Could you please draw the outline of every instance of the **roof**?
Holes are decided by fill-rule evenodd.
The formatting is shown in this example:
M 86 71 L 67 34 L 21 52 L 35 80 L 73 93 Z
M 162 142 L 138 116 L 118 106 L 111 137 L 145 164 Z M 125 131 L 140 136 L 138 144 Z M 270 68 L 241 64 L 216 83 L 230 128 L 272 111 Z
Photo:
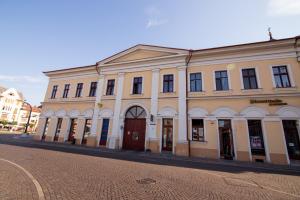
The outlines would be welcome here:
M 97 65 L 93 64 L 95 65 L 89 65 L 83 66 L 73 67 L 60 69 L 48 71 L 43 71 L 44 74 L 52 73 L 66 71 L 80 69 L 82 69 L 91 67 L 95 67 Z
M 24 100 L 24 96 L 23 93 L 13 88 L 11 89 L 13 89 L 17 92 L 21 100 Z M 6 88 L 2 86 L 0 86 L 0 95 L 7 90 L 11 88 Z
M 33 106 L 32 108 L 32 112 L 36 112 L 41 113 L 41 108 L 40 108 L 37 106 Z M 22 110 L 30 111 L 30 106 L 26 104 L 24 104 L 22 108 Z
M 8 89 L 2 86 L 0 86 L 0 95 L 5 91 Z

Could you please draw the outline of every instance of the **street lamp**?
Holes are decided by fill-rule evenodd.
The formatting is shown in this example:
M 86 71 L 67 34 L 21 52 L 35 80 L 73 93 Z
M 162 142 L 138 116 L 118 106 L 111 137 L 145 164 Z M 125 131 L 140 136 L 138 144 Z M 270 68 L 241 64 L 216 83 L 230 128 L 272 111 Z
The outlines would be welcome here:
M 24 133 L 26 133 L 28 135 L 30 134 L 26 132 L 28 131 L 27 130 L 29 125 L 32 111 L 32 107 L 30 103 L 29 105 L 28 101 L 27 103 L 26 100 L 24 100 L 23 105 L 26 104 L 30 107 L 30 110 L 27 122 Z

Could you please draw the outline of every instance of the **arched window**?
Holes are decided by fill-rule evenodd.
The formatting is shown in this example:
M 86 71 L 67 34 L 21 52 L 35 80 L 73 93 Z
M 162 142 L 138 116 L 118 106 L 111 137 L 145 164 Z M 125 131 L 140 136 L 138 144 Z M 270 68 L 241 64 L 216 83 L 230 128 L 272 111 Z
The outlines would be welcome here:
M 126 113 L 125 117 L 128 118 L 134 119 L 141 118 L 146 118 L 146 113 L 144 109 L 142 107 L 138 106 L 134 106 L 130 108 Z

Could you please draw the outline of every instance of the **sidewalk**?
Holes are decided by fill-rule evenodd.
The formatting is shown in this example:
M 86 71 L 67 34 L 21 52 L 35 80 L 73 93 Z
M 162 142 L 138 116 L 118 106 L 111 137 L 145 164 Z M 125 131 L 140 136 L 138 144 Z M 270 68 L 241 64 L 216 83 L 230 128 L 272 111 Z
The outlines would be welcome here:
M 22 146 L 36 148 L 42 148 L 44 149 L 60 151 L 72 153 L 79 153 L 79 154 L 95 156 L 106 157 L 114 159 L 119 159 L 133 161 L 167 165 L 191 167 L 196 168 L 206 167 L 223 166 L 228 168 L 233 167 L 236 169 L 238 168 L 246 170 L 247 169 L 279 172 L 290 173 L 296 173 L 300 175 L 300 165 L 277 165 L 266 163 L 254 163 L 231 160 L 220 160 L 204 158 L 192 157 L 187 157 L 177 156 L 170 154 L 159 154 L 147 152 L 141 152 L 109 149 L 105 148 L 81 146 L 82 145 L 74 145 L 66 143 L 51 142 L 47 142 L 33 141 L 32 136 L 12 135 L 0 135 L 0 143 Z

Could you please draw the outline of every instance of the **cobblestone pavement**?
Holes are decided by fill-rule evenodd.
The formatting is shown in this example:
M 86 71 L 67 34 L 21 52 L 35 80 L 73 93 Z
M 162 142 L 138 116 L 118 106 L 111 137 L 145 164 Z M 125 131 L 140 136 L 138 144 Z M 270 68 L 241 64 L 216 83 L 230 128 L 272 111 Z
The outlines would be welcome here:
M 42 191 L 46 199 L 86 199 L 90 200 L 95 199 L 240 199 L 300 199 L 300 178 L 299 173 L 287 173 L 250 170 L 241 170 L 234 167 L 230 167 L 231 170 L 224 170 L 224 166 L 220 166 L 212 165 L 212 169 L 202 168 L 170 166 L 163 164 L 152 164 L 144 162 L 139 162 L 123 160 L 114 158 L 109 158 L 50 150 L 38 148 L 4 144 L 0 144 L 0 199 L 38 199 L 37 189 L 29 176 L 13 164 L 3 161 L 3 159 L 8 160 L 22 167 L 32 175 L 42 187 Z

